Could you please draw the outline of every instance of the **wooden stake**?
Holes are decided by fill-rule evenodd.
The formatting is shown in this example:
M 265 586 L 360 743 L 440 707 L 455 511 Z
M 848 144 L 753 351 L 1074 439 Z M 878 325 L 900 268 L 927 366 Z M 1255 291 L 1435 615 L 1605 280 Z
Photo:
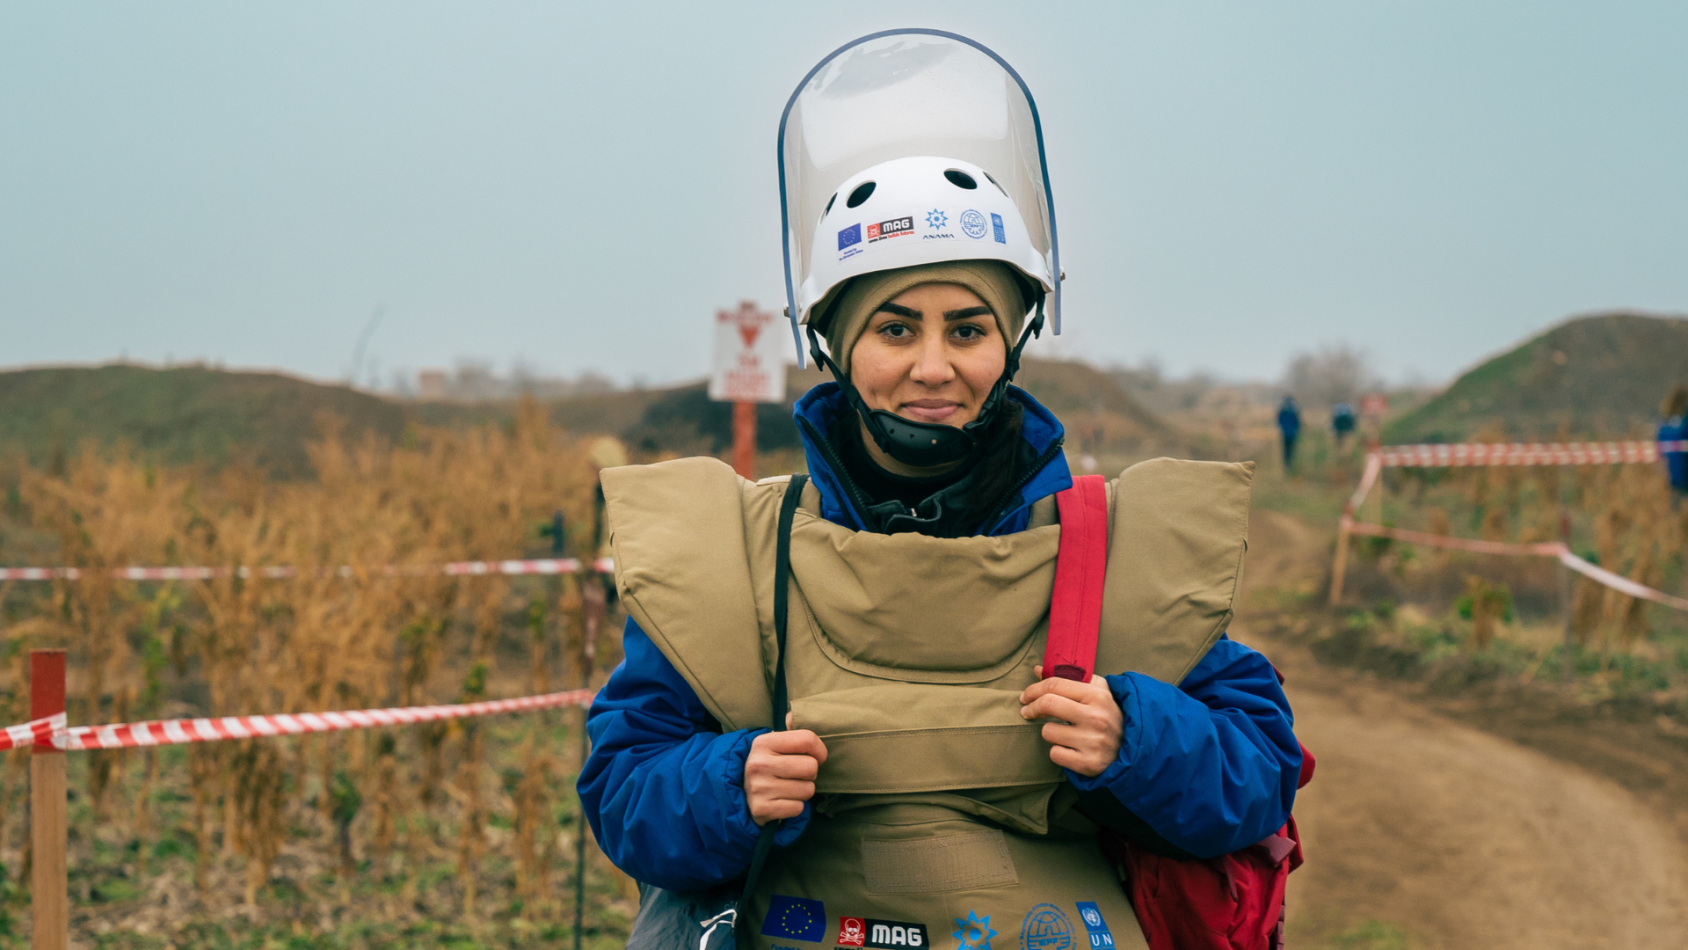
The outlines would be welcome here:
M 1573 611 L 1575 583 L 1572 571 L 1562 563 L 1558 566 L 1561 577 L 1561 601 L 1563 625 L 1563 648 L 1564 654 L 1562 678 L 1565 682 L 1571 682 L 1575 677 L 1576 642 Z M 1568 546 L 1570 539 L 1570 518 L 1568 509 L 1561 505 L 1559 530 L 1561 542 Z
M 740 476 L 751 480 L 755 480 L 756 416 L 756 403 L 748 401 L 734 401 L 733 406 L 733 444 L 734 469 Z
M 1344 585 L 1350 535 L 1349 529 L 1350 517 L 1345 513 L 1339 526 L 1333 569 L 1329 600 L 1331 607 L 1340 604 Z
M 33 860 L 31 890 L 33 925 L 32 950 L 66 950 L 68 942 L 67 813 L 65 754 L 48 743 L 35 743 L 31 760 L 31 837 Z M 30 720 L 46 718 L 65 712 L 65 652 L 61 650 L 32 650 L 30 657 Z

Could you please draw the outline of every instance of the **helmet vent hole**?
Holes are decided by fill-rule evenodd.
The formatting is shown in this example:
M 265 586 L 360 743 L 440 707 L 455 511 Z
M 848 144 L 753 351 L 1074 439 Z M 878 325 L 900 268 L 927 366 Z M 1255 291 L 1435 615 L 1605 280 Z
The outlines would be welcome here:
M 829 200 L 823 212 L 823 217 L 830 213 L 830 211 L 836 201 L 837 193 L 835 193 Z
M 944 177 L 958 187 L 968 190 L 973 190 L 977 188 L 977 182 L 970 174 L 957 169 L 949 169 L 944 172 Z
M 873 194 L 877 184 L 871 180 L 856 187 L 850 194 L 846 203 L 848 208 L 854 209 L 864 203 Z
M 1006 196 L 1006 190 L 986 171 L 985 176 L 990 183 L 995 186 Z

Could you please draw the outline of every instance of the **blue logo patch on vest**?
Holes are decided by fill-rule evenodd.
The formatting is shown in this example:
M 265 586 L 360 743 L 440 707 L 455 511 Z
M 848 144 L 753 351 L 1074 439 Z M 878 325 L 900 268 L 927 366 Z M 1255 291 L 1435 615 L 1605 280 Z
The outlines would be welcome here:
M 811 899 L 778 895 L 772 895 L 760 934 L 764 936 L 815 942 L 824 940 L 827 919 L 822 901 Z
M 1089 935 L 1090 947 L 1094 950 L 1111 950 L 1115 945 L 1107 924 L 1095 902 L 1077 902 L 1076 907 Z
M 999 933 L 990 927 L 991 915 L 985 915 L 982 919 L 970 908 L 967 918 L 953 918 L 958 928 L 951 935 L 960 941 L 958 950 L 990 950 L 990 939 Z
M 1022 950 L 1071 950 L 1073 943 L 1073 930 L 1070 920 L 1064 912 L 1053 904 L 1039 904 L 1026 914 L 1022 927 L 1021 942 Z

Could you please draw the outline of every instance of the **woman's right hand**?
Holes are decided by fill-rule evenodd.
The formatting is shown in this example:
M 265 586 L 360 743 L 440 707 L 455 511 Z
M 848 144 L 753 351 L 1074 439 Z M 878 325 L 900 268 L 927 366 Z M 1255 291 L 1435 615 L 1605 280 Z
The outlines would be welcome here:
M 808 729 L 766 733 L 756 738 L 746 759 L 744 785 L 749 810 L 756 825 L 761 826 L 772 820 L 796 817 L 801 814 L 805 803 L 813 797 L 818 767 L 827 757 L 826 748 L 817 735 Z

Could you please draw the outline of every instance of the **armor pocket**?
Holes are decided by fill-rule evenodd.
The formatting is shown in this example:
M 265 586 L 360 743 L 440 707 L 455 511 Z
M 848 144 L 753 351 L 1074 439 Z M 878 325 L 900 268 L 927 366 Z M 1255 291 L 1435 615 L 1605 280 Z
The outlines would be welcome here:
M 868 893 L 939 892 L 1019 884 L 1018 875 L 1003 832 L 994 829 L 973 833 L 906 839 L 862 839 L 863 872 Z
M 885 684 L 836 691 L 797 699 L 792 705 L 794 727 L 814 730 L 827 746 L 828 756 L 817 777 L 818 792 L 864 794 L 929 791 L 1059 783 L 1062 772 L 1050 759 L 1040 724 L 1021 719 L 1017 691 L 911 684 Z

